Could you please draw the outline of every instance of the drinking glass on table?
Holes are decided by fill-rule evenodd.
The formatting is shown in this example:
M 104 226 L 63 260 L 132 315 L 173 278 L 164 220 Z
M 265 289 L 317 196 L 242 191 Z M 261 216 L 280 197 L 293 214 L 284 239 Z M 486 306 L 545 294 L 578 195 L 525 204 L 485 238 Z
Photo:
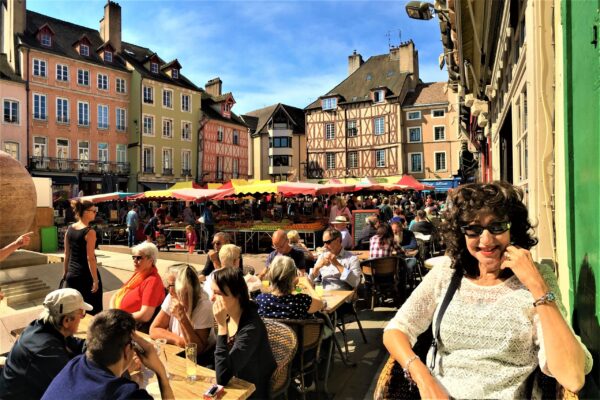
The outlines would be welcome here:
M 189 343 L 185 345 L 186 367 L 186 376 L 188 382 L 192 382 L 196 381 L 197 375 L 196 367 L 197 357 L 197 343 Z
M 163 364 L 168 378 L 169 380 L 171 377 L 168 367 L 168 362 L 166 352 L 166 348 L 167 340 L 163 338 L 159 338 L 161 339 L 156 339 L 154 342 L 157 353 L 160 360 Z
M 323 297 L 324 293 L 324 289 L 322 284 L 321 283 L 317 283 L 315 286 L 315 290 L 316 294 L 320 297 Z

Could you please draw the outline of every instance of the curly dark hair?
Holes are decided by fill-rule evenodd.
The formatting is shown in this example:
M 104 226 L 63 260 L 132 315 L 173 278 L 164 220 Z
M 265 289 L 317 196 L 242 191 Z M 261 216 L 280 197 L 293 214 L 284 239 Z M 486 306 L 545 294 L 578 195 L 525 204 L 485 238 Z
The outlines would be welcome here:
M 538 240 L 533 234 L 533 227 L 528 218 L 528 211 L 523 201 L 523 191 L 507 182 L 501 181 L 495 181 L 488 183 L 475 183 L 462 185 L 449 194 L 447 201 L 448 205 L 444 213 L 444 221 L 441 226 L 441 231 L 447 247 L 447 254 L 452 260 L 453 268 L 462 268 L 466 274 L 472 277 L 479 276 L 478 262 L 468 251 L 465 237 L 460 228 L 470 223 L 483 213 L 491 213 L 499 218 L 507 220 L 511 223 L 510 232 L 511 243 L 528 250 L 537 244 Z

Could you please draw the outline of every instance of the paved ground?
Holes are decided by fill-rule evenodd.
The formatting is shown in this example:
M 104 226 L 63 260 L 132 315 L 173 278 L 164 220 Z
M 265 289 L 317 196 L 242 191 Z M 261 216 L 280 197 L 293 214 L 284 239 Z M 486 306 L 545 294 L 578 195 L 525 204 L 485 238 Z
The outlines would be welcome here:
M 382 344 L 383 327 L 394 314 L 395 310 L 387 308 L 376 308 L 375 311 L 361 310 L 359 314 L 368 342 L 364 344 L 356 323 L 348 324 L 350 358 L 358 364 L 353 367 L 345 366 L 337 355 L 334 362 L 332 372 L 329 382 L 330 398 L 341 399 L 363 399 L 372 398 L 372 393 L 380 369 L 387 357 L 387 353 Z M 119 288 L 131 275 L 133 268 L 130 250 L 125 246 L 113 245 L 109 246 L 101 245 L 97 253 L 105 293 Z M 15 308 L 7 307 L 5 300 L 0 305 L 0 321 L 6 329 L 0 329 L 0 347 L 5 347 L 10 344 L 4 336 L 18 325 L 25 325 L 39 313 L 40 301 L 23 304 Z M 39 266 L 16 268 L 1 271 L 0 281 L 35 276 L 44 281 L 52 288 L 56 288 L 62 272 L 62 264 L 58 262 Z M 162 275 L 172 264 L 187 263 L 200 270 L 206 260 L 206 255 L 194 254 L 190 255 L 183 251 L 161 251 L 157 267 Z M 263 268 L 267 254 L 243 254 L 244 265 L 253 266 L 258 274 Z M 63 253 L 56 253 L 50 257 L 59 262 Z M 315 393 L 308 393 L 308 399 L 318 398 Z M 290 398 L 296 397 L 292 392 Z

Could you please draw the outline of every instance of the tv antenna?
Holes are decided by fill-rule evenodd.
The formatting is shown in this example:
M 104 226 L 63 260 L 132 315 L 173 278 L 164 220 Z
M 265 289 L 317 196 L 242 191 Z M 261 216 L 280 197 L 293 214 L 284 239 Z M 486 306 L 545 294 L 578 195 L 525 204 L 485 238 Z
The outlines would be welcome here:
M 391 50 L 391 48 L 396 46 L 392 45 L 392 34 L 396 33 L 397 31 L 398 37 L 398 44 L 402 43 L 401 42 L 401 29 L 399 28 L 397 29 L 395 29 L 387 31 L 386 36 L 388 40 L 388 46 Z

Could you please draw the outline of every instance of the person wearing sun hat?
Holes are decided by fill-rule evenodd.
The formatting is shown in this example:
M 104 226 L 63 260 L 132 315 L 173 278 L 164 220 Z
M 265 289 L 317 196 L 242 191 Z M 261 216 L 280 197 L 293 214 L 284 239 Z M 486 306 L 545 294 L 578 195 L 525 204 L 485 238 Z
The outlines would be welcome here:
M 19 337 L 8 355 L 6 363 L 0 376 L 0 398 L 5 399 L 21 399 L 40 398 L 52 380 L 73 357 L 83 353 L 85 340 L 73 337 L 78 330 L 79 324 L 87 311 L 91 311 L 94 307 L 84 302 L 82 295 L 77 290 L 70 288 L 55 290 L 47 295 L 43 303 L 44 308 L 39 318 L 31 322 Z
M 331 223 L 332 226 L 342 234 L 342 247 L 346 250 L 353 249 L 353 240 L 351 235 L 347 228 L 349 221 L 345 216 L 341 215 L 335 218 Z

